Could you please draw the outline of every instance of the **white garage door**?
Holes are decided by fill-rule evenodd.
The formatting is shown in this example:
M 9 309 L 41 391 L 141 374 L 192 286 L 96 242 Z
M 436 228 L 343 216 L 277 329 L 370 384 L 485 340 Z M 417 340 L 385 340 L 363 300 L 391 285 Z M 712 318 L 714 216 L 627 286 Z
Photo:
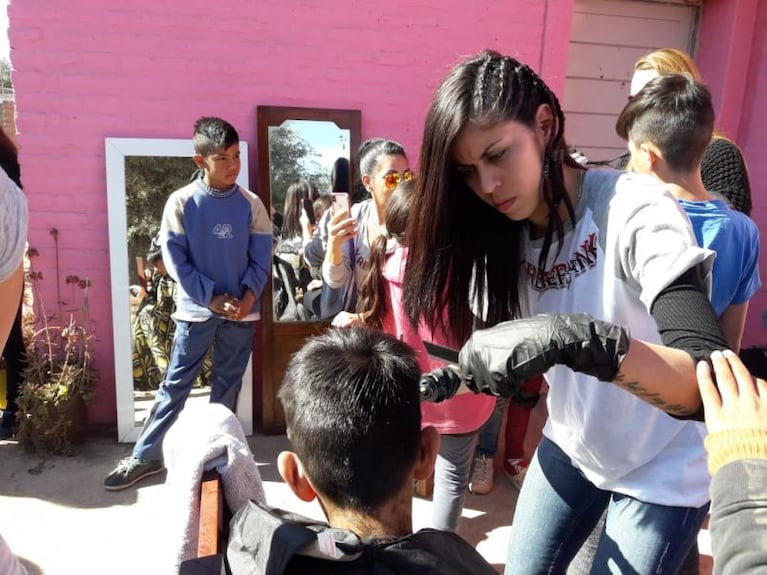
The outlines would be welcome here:
M 625 152 L 626 145 L 615 133 L 615 119 L 627 101 L 634 62 L 640 57 L 658 48 L 677 48 L 692 53 L 694 47 L 698 9 L 688 1 L 683 4 L 634 0 L 575 0 L 568 69 L 563 104 L 567 121 L 565 134 L 568 144 L 583 152 L 591 160 L 605 160 L 613 158 Z

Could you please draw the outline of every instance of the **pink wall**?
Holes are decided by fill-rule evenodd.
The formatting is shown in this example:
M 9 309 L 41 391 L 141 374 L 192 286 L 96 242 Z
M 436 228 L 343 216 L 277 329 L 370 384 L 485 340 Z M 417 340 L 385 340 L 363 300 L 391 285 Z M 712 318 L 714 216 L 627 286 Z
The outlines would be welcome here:
M 256 182 L 255 107 L 259 104 L 361 109 L 363 137 L 385 136 L 400 140 L 416 159 L 425 109 L 435 86 L 450 66 L 463 56 L 491 46 L 516 56 L 550 75 L 553 87 L 562 90 L 568 43 L 559 34 L 568 30 L 572 0 L 529 1 L 457 0 L 371 3 L 348 0 L 263 2 L 238 0 L 216 6 L 202 0 L 168 3 L 151 0 L 75 0 L 53 3 L 48 0 L 10 0 L 9 17 L 23 177 L 32 212 L 29 243 L 41 250 L 38 267 L 53 270 L 49 228 L 60 229 L 62 273 L 89 276 L 93 282 L 91 308 L 97 338 L 95 358 L 101 375 L 100 391 L 90 413 L 94 423 L 115 422 L 104 137 L 184 138 L 189 135 L 193 121 L 200 115 L 219 115 L 231 121 L 251 145 L 251 181 Z M 556 32 L 543 51 L 543 30 L 548 21 Z
M 753 205 L 752 217 L 760 228 L 762 238 L 767 237 L 767 200 L 763 192 L 767 174 L 764 158 L 767 141 L 767 108 L 764 104 L 764 95 L 767 91 L 767 44 L 764 35 L 756 32 L 767 29 L 767 4 L 752 0 L 707 0 L 704 6 L 699 38 L 698 62 L 703 76 L 711 88 L 716 103 L 719 127 L 741 146 L 749 168 Z M 767 329 L 762 319 L 767 313 L 767 252 L 762 242 L 760 269 L 763 286 L 751 302 L 747 319 L 743 345 L 767 345 Z

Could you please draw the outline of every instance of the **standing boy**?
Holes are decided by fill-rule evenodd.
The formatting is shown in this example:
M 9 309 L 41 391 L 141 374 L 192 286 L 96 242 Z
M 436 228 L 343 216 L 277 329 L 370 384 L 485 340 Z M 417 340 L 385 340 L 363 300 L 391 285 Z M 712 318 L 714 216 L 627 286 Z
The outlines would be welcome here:
M 195 162 L 202 172 L 202 177 L 171 194 L 165 206 L 160 232 L 163 260 L 169 274 L 178 284 L 177 307 L 173 317 L 177 324 L 171 360 L 164 380 L 156 394 L 155 402 L 131 456 L 122 460 L 103 482 L 106 490 L 120 490 L 162 470 L 162 439 L 180 412 L 199 372 L 208 349 L 213 345 L 213 360 L 210 401 L 223 404 L 233 411 L 252 347 L 255 320 L 259 318 L 259 299 L 269 273 L 271 256 L 271 223 L 263 204 L 256 195 L 236 184 L 240 168 L 239 135 L 230 124 L 219 118 L 203 116 L 195 124 L 193 138 Z
M 634 96 L 621 113 L 616 124 L 617 134 L 628 141 L 632 166 L 636 171 L 653 176 L 664 183 L 679 202 L 689 217 L 699 245 L 717 252 L 712 273 L 711 304 L 732 351 L 739 352 L 749 300 L 760 287 L 759 269 L 759 229 L 747 216 L 728 207 L 724 200 L 714 196 L 705 189 L 700 170 L 702 159 L 712 137 L 714 121 L 714 110 L 708 88 L 685 75 L 671 74 L 654 77 Z

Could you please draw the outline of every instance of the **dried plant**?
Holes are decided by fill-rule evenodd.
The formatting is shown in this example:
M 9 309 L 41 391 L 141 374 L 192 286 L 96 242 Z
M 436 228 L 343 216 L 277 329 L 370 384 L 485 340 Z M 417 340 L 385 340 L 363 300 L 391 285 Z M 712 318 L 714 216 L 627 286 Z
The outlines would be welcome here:
M 68 310 L 61 296 L 62 290 L 58 261 L 58 232 L 54 229 L 50 231 L 54 239 L 56 258 L 56 272 L 57 314 L 48 315 L 40 287 L 44 275 L 35 269 L 33 261 L 38 252 L 31 247 L 28 251 L 30 262 L 27 278 L 34 298 L 35 313 L 34 321 L 25 321 L 28 328 L 27 350 L 28 366 L 24 375 L 25 382 L 18 399 L 20 414 L 17 436 L 28 450 L 70 454 L 74 444 L 81 440 L 85 430 L 85 404 L 91 399 L 96 383 L 96 376 L 92 365 L 90 347 L 91 336 L 88 302 L 88 294 L 91 283 L 89 279 L 72 275 L 66 276 L 65 285 L 70 287 L 71 307 L 78 298 L 80 304 Z

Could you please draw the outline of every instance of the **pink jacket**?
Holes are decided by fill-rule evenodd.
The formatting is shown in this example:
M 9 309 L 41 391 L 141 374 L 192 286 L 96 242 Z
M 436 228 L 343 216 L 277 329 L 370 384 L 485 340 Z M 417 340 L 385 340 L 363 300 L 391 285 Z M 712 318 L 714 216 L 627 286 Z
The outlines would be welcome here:
M 432 334 L 429 328 L 422 324 L 415 330 L 404 311 L 402 285 L 407 257 L 407 248 L 398 246 L 385 262 L 383 273 L 387 287 L 387 313 L 383 320 L 383 331 L 408 343 L 416 352 L 419 365 L 424 372 L 443 366 L 445 362 L 429 357 L 421 341 L 426 340 L 449 346 L 446 336 L 441 332 Z M 495 398 L 484 394 L 464 394 L 440 403 L 421 402 L 422 427 L 432 425 L 442 434 L 462 434 L 476 431 L 488 420 L 495 406 Z

